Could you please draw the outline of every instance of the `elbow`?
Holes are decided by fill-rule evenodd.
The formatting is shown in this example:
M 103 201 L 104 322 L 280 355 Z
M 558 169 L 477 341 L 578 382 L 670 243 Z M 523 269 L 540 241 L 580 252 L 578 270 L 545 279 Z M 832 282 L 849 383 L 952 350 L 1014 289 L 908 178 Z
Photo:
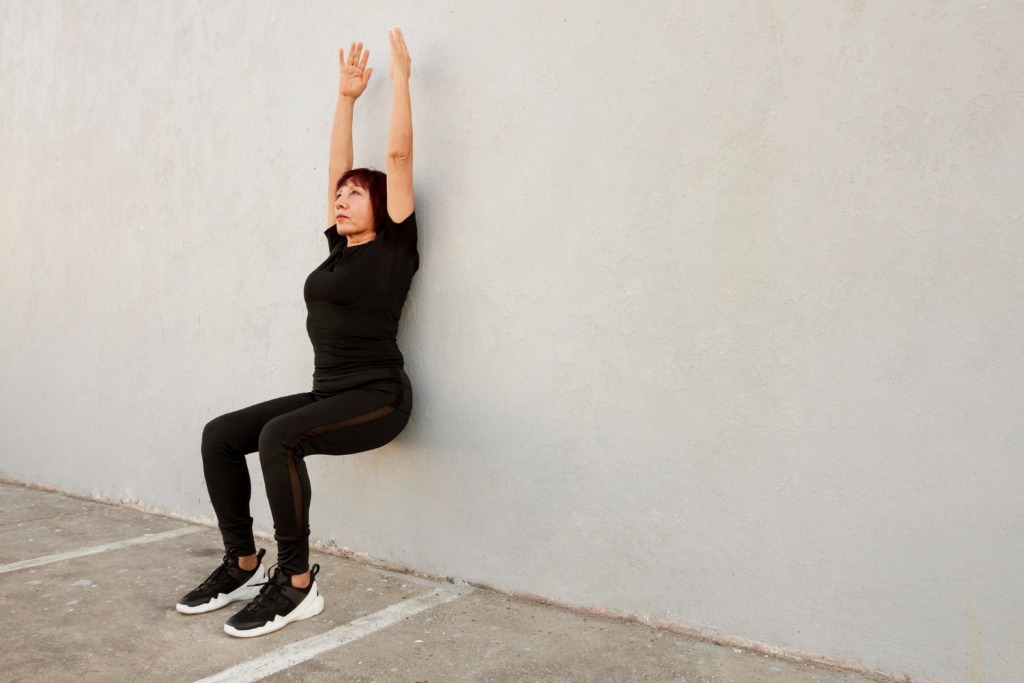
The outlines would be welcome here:
M 393 150 L 387 152 L 386 156 L 388 161 L 400 165 L 407 164 L 411 159 L 411 150 Z

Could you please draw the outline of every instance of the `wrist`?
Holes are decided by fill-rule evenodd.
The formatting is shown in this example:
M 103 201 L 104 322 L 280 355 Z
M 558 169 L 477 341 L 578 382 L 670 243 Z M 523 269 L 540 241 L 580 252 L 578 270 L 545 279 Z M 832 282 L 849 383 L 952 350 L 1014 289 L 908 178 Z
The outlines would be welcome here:
M 338 96 L 338 105 L 344 104 L 349 106 L 353 106 L 358 96 L 352 96 L 340 94 Z

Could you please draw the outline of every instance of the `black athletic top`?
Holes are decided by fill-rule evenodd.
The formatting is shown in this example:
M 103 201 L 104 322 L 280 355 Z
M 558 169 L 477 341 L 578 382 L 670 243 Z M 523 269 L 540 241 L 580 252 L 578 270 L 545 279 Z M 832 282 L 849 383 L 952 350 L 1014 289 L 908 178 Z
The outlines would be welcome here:
M 314 350 L 313 392 L 329 392 L 332 381 L 363 370 L 386 368 L 403 368 L 404 360 L 396 342 L 399 320 L 412 278 L 419 265 L 416 222 L 414 212 L 401 223 L 394 223 L 385 210 L 384 221 L 372 241 L 352 247 L 347 247 L 347 238 L 339 235 L 334 224 L 325 231 L 330 251 L 330 256 L 308 276 L 304 288 L 304 298 L 307 305 L 307 331 Z

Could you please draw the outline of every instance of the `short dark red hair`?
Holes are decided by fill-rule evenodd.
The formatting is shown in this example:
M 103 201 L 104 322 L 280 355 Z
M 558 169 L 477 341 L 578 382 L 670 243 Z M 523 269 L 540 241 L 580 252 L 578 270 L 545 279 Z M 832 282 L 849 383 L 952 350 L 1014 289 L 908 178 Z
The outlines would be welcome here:
M 336 187 L 336 194 L 347 181 L 366 190 L 370 198 L 375 230 L 382 226 L 387 204 L 387 194 L 386 173 L 370 168 L 356 168 L 348 171 L 341 176 Z

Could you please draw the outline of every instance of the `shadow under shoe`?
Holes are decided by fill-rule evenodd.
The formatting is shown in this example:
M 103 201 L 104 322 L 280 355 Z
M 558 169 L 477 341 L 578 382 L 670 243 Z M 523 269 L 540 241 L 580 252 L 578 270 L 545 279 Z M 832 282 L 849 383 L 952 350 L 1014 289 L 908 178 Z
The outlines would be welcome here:
M 272 568 L 269 580 L 263 584 L 259 594 L 247 605 L 228 620 L 224 627 L 225 632 L 235 637 L 254 637 L 278 630 L 290 623 L 318 615 L 324 609 L 324 600 L 318 589 L 315 578 L 321 568 L 315 563 L 310 570 L 310 583 L 306 589 L 299 589 L 291 586 L 291 577 L 283 572 L 277 564 Z
M 177 611 L 187 614 L 203 613 L 218 609 L 234 601 L 249 600 L 259 594 L 259 585 L 267 579 L 266 567 L 261 563 L 266 549 L 260 549 L 257 555 L 257 567 L 249 572 L 240 568 L 236 557 L 226 554 L 221 565 L 195 589 L 186 594 L 176 605 Z

